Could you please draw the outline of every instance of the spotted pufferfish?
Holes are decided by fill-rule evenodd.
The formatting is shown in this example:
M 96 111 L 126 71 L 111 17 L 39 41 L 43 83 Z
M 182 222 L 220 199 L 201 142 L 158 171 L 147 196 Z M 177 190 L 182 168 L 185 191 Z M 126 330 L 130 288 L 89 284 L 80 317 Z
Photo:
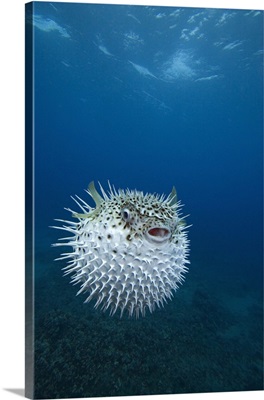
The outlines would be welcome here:
M 93 208 L 77 196 L 72 198 L 83 212 L 77 213 L 67 208 L 78 221 L 69 221 L 58 219 L 63 225 L 55 228 L 69 232 L 73 236 L 60 239 L 54 246 L 71 246 L 73 251 L 61 254 L 56 260 L 68 260 L 67 265 L 63 268 L 65 275 L 72 274 L 71 283 L 80 285 L 80 289 L 77 294 L 88 293 L 85 303 L 95 299 L 95 308 L 101 307 L 103 311 L 108 310 L 111 316 L 119 310 L 121 318 L 124 312 L 137 318 L 145 315 L 147 309 L 152 313 L 156 307 L 163 306 L 172 296 L 184 279 L 184 275 L 188 270 L 189 243 L 186 230 L 185 217 L 180 217 L 181 203 L 177 201 L 176 191 L 174 187 L 168 196 L 144 193 L 136 190 L 117 190 L 109 184 L 109 190 L 107 194 L 99 183 L 101 194 L 95 189 L 94 182 L 90 182 L 87 192 L 97 205 Z

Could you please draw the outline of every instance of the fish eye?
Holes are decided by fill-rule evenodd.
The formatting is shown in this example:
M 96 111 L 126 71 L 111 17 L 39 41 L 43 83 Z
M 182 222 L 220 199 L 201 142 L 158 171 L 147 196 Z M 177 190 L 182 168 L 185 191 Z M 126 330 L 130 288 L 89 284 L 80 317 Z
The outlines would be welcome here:
M 128 208 L 124 208 L 124 210 L 123 208 L 121 212 L 122 218 L 123 218 L 125 222 L 129 222 L 131 219 L 131 213 L 129 209 Z

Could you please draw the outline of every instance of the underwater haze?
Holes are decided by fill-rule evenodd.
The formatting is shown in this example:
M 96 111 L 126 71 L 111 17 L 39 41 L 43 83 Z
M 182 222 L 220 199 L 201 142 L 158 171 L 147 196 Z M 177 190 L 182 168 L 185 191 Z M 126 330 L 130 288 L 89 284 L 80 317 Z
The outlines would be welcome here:
M 263 11 L 62 3 L 36 2 L 26 7 L 26 30 L 33 30 L 34 68 L 34 191 L 35 251 L 34 280 L 35 330 L 35 398 L 60 398 L 255 390 L 263 389 L 263 141 Z M 76 296 L 77 287 L 70 284 L 69 276 L 63 276 L 64 261 L 53 261 L 60 256 L 60 249 L 51 246 L 64 234 L 51 228 L 56 218 L 71 219 L 71 214 L 63 208 L 79 209 L 71 198 L 75 193 L 94 207 L 85 190 L 93 179 L 107 189 L 109 180 L 115 187 L 169 195 L 174 184 L 186 215 L 190 242 L 190 266 L 185 281 L 168 304 L 143 318 L 113 317 L 93 307 L 94 303 L 84 304 L 85 295 Z

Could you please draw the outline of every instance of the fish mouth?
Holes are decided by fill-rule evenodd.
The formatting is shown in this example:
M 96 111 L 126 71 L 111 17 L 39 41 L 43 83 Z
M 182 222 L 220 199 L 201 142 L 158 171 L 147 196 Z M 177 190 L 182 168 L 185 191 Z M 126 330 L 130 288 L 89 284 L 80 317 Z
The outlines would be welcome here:
M 159 227 L 154 226 L 147 230 L 146 234 L 145 235 L 146 239 L 151 243 L 156 243 L 161 244 L 168 241 L 171 236 L 171 231 L 167 227 L 161 226 L 163 227 L 157 226 Z

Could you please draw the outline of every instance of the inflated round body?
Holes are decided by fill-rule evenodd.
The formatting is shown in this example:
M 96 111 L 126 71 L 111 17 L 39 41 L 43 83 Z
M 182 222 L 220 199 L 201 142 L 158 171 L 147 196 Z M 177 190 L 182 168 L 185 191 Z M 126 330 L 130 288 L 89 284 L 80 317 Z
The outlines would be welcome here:
M 103 311 L 109 310 L 111 316 L 118 311 L 121 317 L 125 311 L 130 316 L 145 315 L 146 308 L 152 313 L 156 306 L 163 306 L 182 282 L 187 269 L 188 243 L 184 221 L 179 215 L 180 204 L 176 200 L 175 190 L 167 197 L 148 194 L 136 191 L 116 191 L 110 186 L 109 195 L 101 188 L 103 198 L 99 194 L 91 182 L 88 192 L 96 203 L 96 208 L 92 208 L 78 198 L 83 204 L 78 203 L 84 212 L 83 214 L 72 213 L 78 222 L 64 221 L 68 224 L 58 228 L 66 230 L 72 233 L 72 237 L 65 238 L 66 243 L 57 243 L 56 246 L 66 245 L 72 247 L 72 252 L 63 254 L 60 259 L 69 259 L 68 264 L 64 269 L 66 274 L 72 274 L 72 282 L 80 284 L 79 293 L 87 292 L 88 296 L 85 301 L 95 300 L 95 308 L 100 306 Z

